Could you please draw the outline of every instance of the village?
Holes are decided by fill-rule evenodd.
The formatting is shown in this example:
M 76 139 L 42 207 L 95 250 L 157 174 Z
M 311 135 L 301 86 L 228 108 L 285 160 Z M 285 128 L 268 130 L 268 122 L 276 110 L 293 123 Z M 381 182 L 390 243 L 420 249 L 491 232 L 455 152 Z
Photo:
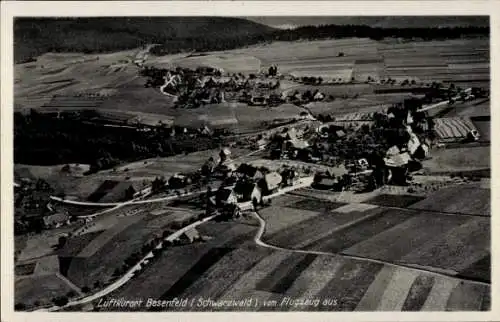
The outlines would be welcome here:
M 490 92 L 483 81 L 412 76 L 413 57 L 400 58 L 408 66 L 400 76 L 378 70 L 385 59 L 365 50 L 373 40 L 346 39 L 314 42 L 318 57 L 309 57 L 308 41 L 277 45 L 299 50 L 295 58 L 273 45 L 240 49 L 262 57 L 254 69 L 251 59 L 238 51 L 217 53 L 185 52 L 165 59 L 147 54 L 153 45 L 137 49 L 118 60 L 111 54 L 96 54 L 80 64 L 101 63 L 101 78 L 122 76 L 128 80 L 115 88 L 108 85 L 80 92 L 70 91 L 52 95 L 42 106 L 14 113 L 19 161 L 14 167 L 14 192 L 16 252 L 16 311 L 114 311 L 97 305 L 115 297 L 141 296 L 167 301 L 184 296 L 207 296 L 215 300 L 240 299 L 252 294 L 262 300 L 292 297 L 307 289 L 310 294 L 335 297 L 343 294 L 355 300 L 339 299 L 337 310 L 374 309 L 372 283 L 382 270 L 407 277 L 401 299 L 380 301 L 380 309 L 462 309 L 463 305 L 481 311 L 488 305 L 490 281 L 488 237 L 490 211 L 489 207 Z M 394 45 L 374 43 L 396 57 L 411 45 L 403 42 Z M 440 295 L 433 283 L 444 285 L 451 304 L 433 300 Z M 414 287 L 424 299 L 418 305 L 408 300 Z M 445 48 L 439 57 L 445 57 L 450 45 L 437 42 Z M 326 275 L 317 284 L 309 277 Z M 390 287 L 402 282 L 393 277 Z
M 180 68 L 173 70 L 149 68 L 136 61 L 141 68 L 141 74 L 149 78 L 145 86 L 158 88 L 163 93 L 174 97 L 178 107 L 195 108 L 200 105 L 222 103 L 229 100 L 270 108 L 285 104 L 293 104 L 305 108 L 300 117 L 306 123 L 294 122 L 246 136 L 238 142 L 223 140 L 224 147 L 207 159 L 197 171 L 157 177 L 149 185 L 137 190 L 131 185 L 123 192 L 122 201 L 110 205 L 158 198 L 180 198 L 185 195 L 206 192 L 205 200 L 201 205 L 207 217 L 216 215 L 225 220 L 239 218 L 245 209 L 270 206 L 272 196 L 309 186 L 315 189 L 336 192 L 368 193 L 385 185 L 410 186 L 413 178 L 422 168 L 421 162 L 430 158 L 432 149 L 441 149 L 445 146 L 436 140 L 433 118 L 426 112 L 433 108 L 487 97 L 487 92 L 480 88 L 459 89 L 452 85 L 446 88 L 434 81 L 425 95 L 415 95 L 378 112 L 358 115 L 354 118 L 348 117 L 314 116 L 306 109 L 309 103 L 334 100 L 317 89 L 313 92 L 279 91 L 281 81 L 318 85 L 343 83 L 342 79 L 323 80 L 323 78 L 286 76 L 280 74 L 276 64 L 260 74 L 243 75 L 242 73 L 224 76 L 224 70 L 208 67 L 194 69 Z M 44 216 L 25 217 L 24 223 L 19 222 L 18 231 L 58 228 L 80 222 L 86 225 L 96 216 L 77 216 L 66 210 L 58 211 L 58 204 L 72 201 L 57 197 L 46 198 L 55 191 L 43 180 L 32 182 L 24 177 L 15 187 L 18 197 L 16 202 L 22 209 L 44 208 Z M 114 115 L 106 121 L 96 111 L 88 110 L 57 112 L 56 117 L 76 117 L 106 124 L 117 122 Z M 199 128 L 171 127 L 169 136 L 177 134 L 213 138 L 214 132 L 207 124 Z M 244 162 L 245 157 L 238 157 L 236 162 L 231 157 L 231 147 L 245 148 L 267 162 Z M 164 132 L 165 124 L 136 127 L 126 121 L 130 128 L 143 132 L 157 131 L 158 125 Z M 477 130 L 470 129 L 463 139 L 464 144 L 478 141 L 480 136 Z M 379 80 L 379 83 L 395 84 L 393 80 Z M 29 196 L 34 189 L 40 196 Z M 365 81 L 370 84 L 376 81 L 370 78 Z M 408 80 L 401 85 L 411 85 Z M 51 115 L 50 109 L 43 114 Z

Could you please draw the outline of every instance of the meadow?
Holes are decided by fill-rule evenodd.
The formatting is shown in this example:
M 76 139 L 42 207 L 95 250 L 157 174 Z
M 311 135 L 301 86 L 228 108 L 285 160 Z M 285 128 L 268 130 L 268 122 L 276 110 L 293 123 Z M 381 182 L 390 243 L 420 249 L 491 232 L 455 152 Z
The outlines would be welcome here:
M 146 65 L 162 68 L 209 66 L 222 68 L 226 74 L 243 73 L 257 73 L 275 63 L 282 74 L 322 77 L 324 83 L 334 82 L 338 84 L 284 86 L 286 90 L 313 91 L 317 89 L 328 95 L 333 95 L 338 100 L 323 106 L 311 106 L 313 113 L 356 113 L 358 108 L 374 111 L 380 106 L 394 103 L 411 92 L 410 87 L 404 88 L 402 94 L 374 94 L 380 82 L 389 79 L 396 80 L 395 88 L 404 80 L 415 81 L 416 86 L 424 86 L 434 81 L 441 81 L 447 84 L 453 83 L 463 88 L 474 86 L 489 87 L 489 45 L 487 39 L 472 39 L 416 42 L 377 41 L 365 38 L 349 38 L 332 40 L 280 42 L 250 46 L 246 48 L 208 53 L 193 57 L 181 54 L 149 57 Z M 59 104 L 50 103 L 53 95 L 78 95 L 91 93 L 100 97 L 92 103 L 95 108 L 141 116 L 150 123 L 157 123 L 159 119 L 168 124 L 199 126 L 199 124 L 208 124 L 215 127 L 244 128 L 257 128 L 262 126 L 262 121 L 276 118 L 291 119 L 299 117 L 301 109 L 288 107 L 265 108 L 251 107 L 241 104 L 223 104 L 190 110 L 173 109 L 173 100 L 157 90 L 143 87 L 146 80 L 138 75 L 139 69 L 131 61 L 141 50 L 130 50 L 109 54 L 44 54 L 35 62 L 15 65 L 15 109 L 42 108 L 47 107 L 63 109 L 81 105 L 83 99 L 75 99 Z M 369 76 L 375 83 L 365 84 Z

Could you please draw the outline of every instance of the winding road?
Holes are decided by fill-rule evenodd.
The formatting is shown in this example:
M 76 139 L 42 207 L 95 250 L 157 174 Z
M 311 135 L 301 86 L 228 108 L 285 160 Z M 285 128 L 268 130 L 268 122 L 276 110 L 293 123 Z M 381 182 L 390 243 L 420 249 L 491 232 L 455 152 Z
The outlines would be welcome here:
M 490 283 L 473 280 L 457 276 L 457 272 L 430 267 L 420 267 L 412 265 L 402 264 L 398 264 L 386 261 L 359 256 L 349 255 L 341 252 L 337 253 L 298 249 L 292 249 L 278 246 L 267 243 L 262 240 L 266 227 L 266 222 L 258 212 L 253 207 L 251 202 L 239 203 L 241 210 L 250 210 L 253 215 L 259 222 L 259 228 L 253 239 L 255 243 L 259 246 L 276 250 L 289 252 L 330 256 L 339 256 L 350 259 L 385 265 L 402 269 L 412 270 L 427 274 L 431 274 L 443 277 L 453 278 L 482 285 L 490 286 Z M 152 250 L 146 255 L 123 276 L 105 288 L 91 295 L 71 301 L 63 307 L 54 306 L 47 308 L 43 308 L 35 311 L 52 312 L 79 305 L 87 304 L 107 295 L 116 290 L 131 280 L 136 272 L 140 271 L 143 265 L 150 259 L 154 257 Z M 290 187 L 286 187 L 274 194 L 264 197 L 267 200 L 287 193 L 294 190 L 310 186 L 313 181 L 313 176 L 301 178 L 296 185 Z M 189 225 L 171 234 L 162 241 L 155 249 L 160 249 L 165 241 L 172 241 L 180 237 L 183 233 L 216 217 L 215 215 L 203 219 Z M 336 227 L 332 232 L 339 231 L 354 225 L 369 218 L 374 215 L 368 215 L 349 223 Z
M 71 307 L 86 304 L 105 296 L 116 290 L 128 282 L 133 278 L 134 274 L 142 269 L 141 265 L 142 266 L 145 262 L 154 257 L 152 250 L 145 256 L 136 264 L 124 275 L 120 278 L 105 288 L 91 295 L 75 300 L 69 302 L 65 305 L 61 307 L 57 306 L 35 310 L 39 312 L 52 312 Z M 155 249 L 160 249 L 165 241 L 172 241 L 178 238 L 187 231 L 212 219 L 217 216 L 210 216 L 189 225 L 171 234 L 164 239 Z
M 71 205 L 85 206 L 108 207 L 114 207 L 128 205 L 135 205 L 162 202 L 174 200 L 178 198 L 188 196 L 205 193 L 207 190 L 203 190 L 199 191 L 191 192 L 178 195 L 174 195 L 158 198 L 152 199 L 140 200 L 138 199 L 142 198 L 146 196 L 142 196 L 138 198 L 123 202 L 107 203 L 98 203 L 82 201 L 75 201 L 64 199 L 58 197 L 52 196 L 49 198 L 55 201 Z
M 381 264 L 402 269 L 413 270 L 423 273 L 436 275 L 441 277 L 454 278 L 462 281 L 471 282 L 482 285 L 491 286 L 490 283 L 465 278 L 457 276 L 457 272 L 431 267 L 420 267 L 416 265 L 404 264 L 398 264 L 386 261 L 361 256 L 349 255 L 341 252 L 339 253 L 326 252 L 310 250 L 294 249 L 277 246 L 262 241 L 262 236 L 264 235 L 266 227 L 266 222 L 257 211 L 253 211 L 252 213 L 259 222 L 260 226 L 258 231 L 254 238 L 255 243 L 259 246 L 276 250 L 296 253 L 320 255 L 333 256 L 339 256 L 344 258 L 373 263 Z M 369 218 L 374 215 L 369 215 L 344 225 L 340 226 L 333 230 L 332 232 L 338 231 L 354 225 Z
M 98 299 L 109 294 L 122 286 L 131 280 L 134 275 L 134 273 L 140 270 L 142 264 L 149 259 L 153 257 L 153 253 L 152 251 L 146 255 L 123 276 L 105 288 L 96 293 L 70 302 L 62 307 L 54 306 L 47 308 L 43 308 L 35 311 L 42 311 L 49 312 L 58 311 L 65 308 L 86 304 Z M 309 177 L 300 178 L 296 185 L 284 188 L 274 194 L 265 197 L 266 200 L 282 195 L 293 190 L 303 188 L 311 185 L 314 177 Z M 185 232 L 195 227 L 216 217 L 215 215 L 203 219 L 184 227 L 168 236 L 155 248 L 159 249 L 163 246 L 163 241 L 172 241 L 176 239 Z M 253 208 L 251 201 L 238 204 L 242 210 L 248 210 Z M 97 214 L 93 214 L 94 216 L 106 212 L 108 212 L 123 206 L 123 204 L 120 205 Z

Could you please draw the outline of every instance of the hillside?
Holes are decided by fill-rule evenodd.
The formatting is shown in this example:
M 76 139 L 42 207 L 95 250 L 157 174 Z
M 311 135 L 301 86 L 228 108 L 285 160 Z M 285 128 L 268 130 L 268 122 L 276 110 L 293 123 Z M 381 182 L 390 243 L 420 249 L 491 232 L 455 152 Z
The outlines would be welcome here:
M 230 17 L 143 17 L 101 18 L 17 18 L 14 23 L 14 50 L 16 63 L 26 62 L 47 52 L 73 52 L 94 53 L 113 52 L 135 48 L 148 43 L 160 44 L 150 51 L 155 55 L 163 55 L 191 51 L 218 51 L 239 48 L 259 43 L 279 40 L 284 41 L 323 39 L 352 37 L 378 39 L 392 37 L 434 39 L 455 39 L 470 35 L 489 35 L 489 21 L 487 17 L 395 17 L 256 17 L 247 19 Z M 286 28 L 299 27 L 292 30 L 283 30 L 284 25 Z
M 186 42 L 192 38 L 201 36 L 205 38 L 246 37 L 265 34 L 273 31 L 273 28 L 247 20 L 239 18 L 207 17 L 131 17 L 122 19 L 112 18 L 17 18 L 14 22 L 14 50 L 16 62 L 22 62 L 47 52 L 82 52 L 86 53 L 107 52 L 136 48 L 146 43 L 153 43 Z
M 366 25 L 371 27 L 388 28 L 400 28 L 423 27 L 431 28 L 440 27 L 463 27 L 468 26 L 481 27 L 485 27 L 489 26 L 489 18 L 485 16 L 415 16 L 410 17 L 404 16 L 392 16 L 388 17 L 368 16 L 347 17 L 343 16 L 305 16 L 303 17 L 245 17 L 248 19 L 255 22 L 281 29 L 311 25 L 315 26 L 335 24 L 336 25 Z

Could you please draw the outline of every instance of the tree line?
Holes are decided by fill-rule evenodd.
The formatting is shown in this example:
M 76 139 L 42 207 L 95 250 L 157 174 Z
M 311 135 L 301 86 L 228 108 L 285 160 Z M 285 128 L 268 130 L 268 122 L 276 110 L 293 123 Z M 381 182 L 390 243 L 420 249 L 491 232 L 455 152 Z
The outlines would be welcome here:
M 280 41 L 311 40 L 358 37 L 378 40 L 391 37 L 428 40 L 437 39 L 449 39 L 480 35 L 489 36 L 489 27 L 470 26 L 437 28 L 382 28 L 363 25 L 335 25 L 305 26 L 288 30 L 278 30 L 240 18 L 204 17 L 182 17 L 154 18 L 130 17 L 126 24 L 115 18 L 42 19 L 24 18 L 16 18 L 14 25 L 14 58 L 17 63 L 32 61 L 36 56 L 48 52 L 68 52 L 101 53 L 136 48 L 149 43 L 160 44 L 150 51 L 156 55 L 163 55 L 182 52 L 194 51 L 198 52 L 234 49 L 265 42 Z
M 381 40 L 385 38 L 393 38 L 435 40 L 455 39 L 470 36 L 489 36 L 489 27 L 473 27 L 423 28 L 381 28 L 362 25 L 323 25 L 321 26 L 306 26 L 288 30 L 275 30 L 265 33 L 247 36 L 243 35 L 225 35 L 208 37 L 200 36 L 181 39 L 170 40 L 162 45 L 152 48 L 151 53 L 155 55 L 162 55 L 178 53 L 186 51 L 212 51 L 227 50 L 244 47 L 260 43 L 276 41 L 317 40 L 330 39 L 353 38 L 367 38 L 375 40 Z
M 193 133 L 179 133 L 172 138 L 171 134 L 173 129 L 164 127 L 147 132 L 143 132 L 130 129 L 104 127 L 100 125 L 81 121 L 81 119 L 57 118 L 33 112 L 27 115 L 15 112 L 14 121 L 14 163 L 46 165 L 73 163 L 90 164 L 92 172 L 112 167 L 122 162 L 131 161 L 160 156 L 164 157 L 204 150 L 218 148 L 220 139 L 216 137 L 206 137 Z

